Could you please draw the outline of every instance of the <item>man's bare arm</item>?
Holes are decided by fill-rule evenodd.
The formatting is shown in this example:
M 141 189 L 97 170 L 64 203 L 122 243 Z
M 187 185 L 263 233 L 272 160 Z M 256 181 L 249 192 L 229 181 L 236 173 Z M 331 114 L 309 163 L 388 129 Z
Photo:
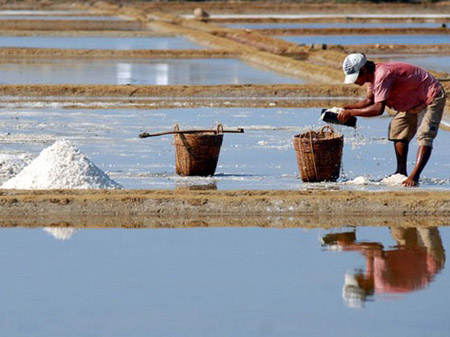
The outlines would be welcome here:
M 342 107 L 345 109 L 359 109 L 367 107 L 373 104 L 374 102 L 374 96 L 372 92 L 368 92 L 366 97 L 364 100 L 353 103 L 349 105 Z
M 348 120 L 353 116 L 370 117 L 377 116 L 383 114 L 385 107 L 385 103 L 384 101 L 382 102 L 378 102 L 368 106 L 361 108 L 345 109 L 338 115 L 338 119 L 341 123 L 345 123 Z

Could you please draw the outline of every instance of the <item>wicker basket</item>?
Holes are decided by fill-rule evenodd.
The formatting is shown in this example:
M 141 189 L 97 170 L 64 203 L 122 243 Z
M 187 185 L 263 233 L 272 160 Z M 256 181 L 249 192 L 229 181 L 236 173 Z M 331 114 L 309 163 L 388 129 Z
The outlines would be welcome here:
M 196 133 L 182 133 L 174 135 L 176 158 L 176 173 L 185 176 L 209 176 L 214 175 L 216 168 L 223 139 L 223 129 L 221 124 L 219 124 L 216 131 Z M 175 130 L 179 130 L 178 125 L 175 125 Z
M 306 182 L 336 181 L 339 177 L 342 157 L 343 143 L 343 136 L 335 133 L 329 125 L 323 127 L 317 132 L 312 130 L 293 137 L 293 142 L 296 153 L 297 161 L 302 180 Z

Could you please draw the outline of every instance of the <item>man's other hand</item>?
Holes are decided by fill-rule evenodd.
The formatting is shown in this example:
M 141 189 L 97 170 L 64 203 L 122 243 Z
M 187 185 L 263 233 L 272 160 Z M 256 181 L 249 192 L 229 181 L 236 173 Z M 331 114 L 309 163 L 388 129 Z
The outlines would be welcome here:
M 352 116 L 350 112 L 350 110 L 342 110 L 338 115 L 337 117 L 339 121 L 343 124 L 349 120 Z

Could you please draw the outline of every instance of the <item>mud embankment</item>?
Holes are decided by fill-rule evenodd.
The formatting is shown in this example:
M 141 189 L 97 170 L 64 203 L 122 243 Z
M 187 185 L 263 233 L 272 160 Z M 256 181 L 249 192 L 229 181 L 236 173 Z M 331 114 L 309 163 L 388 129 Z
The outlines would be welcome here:
M 188 49 L 160 50 L 141 49 L 123 50 L 118 49 L 112 50 L 74 49 L 40 48 L 0 48 L 0 56 L 3 60 L 7 60 L 10 64 L 12 62 L 23 63 L 24 58 L 29 63 L 37 59 L 70 59 L 85 58 L 130 59 L 180 59 L 203 58 L 235 58 L 237 54 L 228 51 L 220 50 Z
M 138 30 L 143 29 L 144 25 L 140 22 L 135 20 L 56 20 L 45 19 L 41 20 L 0 20 L 0 29 L 5 31 L 10 30 L 67 30 L 71 31 L 84 30 Z
M 148 97 L 208 97 L 212 98 L 233 97 L 251 98 L 258 97 L 289 97 L 293 98 L 310 97 L 347 97 L 361 95 L 365 91 L 357 86 L 339 85 L 301 84 L 259 85 L 255 84 L 231 85 L 167 85 L 163 86 L 157 85 L 85 85 L 57 84 L 53 85 L 25 84 L 19 84 L 17 85 L 0 85 L 0 101 L 2 96 L 21 96 L 29 98 L 34 97 L 40 98 L 47 97 L 120 97 L 128 98 L 137 97 L 143 98 Z
M 419 191 L 415 190 L 379 192 L 307 190 L 305 191 L 252 191 L 248 190 L 232 191 L 199 191 L 133 190 L 52 190 L 32 191 L 0 190 L 0 211 L 2 218 L 37 217 L 44 217 L 50 214 L 57 216 L 92 216 L 96 217 L 107 216 L 125 217 L 138 215 L 143 216 L 155 216 L 168 219 L 178 218 L 191 219 L 198 217 L 211 218 L 226 216 L 236 217 L 261 216 L 327 216 L 331 217 L 348 216 L 366 217 L 375 216 L 419 216 L 450 217 L 450 193 L 437 191 Z

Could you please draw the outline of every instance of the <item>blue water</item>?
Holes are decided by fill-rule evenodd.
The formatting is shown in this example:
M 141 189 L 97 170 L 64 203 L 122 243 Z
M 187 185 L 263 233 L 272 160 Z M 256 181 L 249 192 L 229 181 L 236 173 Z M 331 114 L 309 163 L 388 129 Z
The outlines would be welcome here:
M 384 22 L 382 23 L 250 23 L 228 24 L 221 25 L 230 28 L 249 29 L 284 29 L 307 28 L 438 28 L 442 26 L 442 23 L 398 23 Z
M 421 257 L 414 267 L 422 272 L 409 278 L 413 286 L 421 276 L 428 280 L 422 287 L 410 287 L 407 291 L 387 294 L 378 290 L 350 306 L 343 296 L 345 274 L 355 275 L 360 271 L 370 278 L 366 264 L 370 258 L 357 251 L 329 251 L 330 245 L 322 246 L 319 240 L 329 234 L 350 232 L 354 229 L 325 230 L 243 228 L 150 229 L 128 229 L 78 230 L 66 241 L 57 240 L 42 229 L 2 229 L 0 237 L 1 268 L 0 289 L 0 328 L 2 335 L 10 337 L 85 336 L 266 336 L 329 336 L 331 328 L 335 337 L 372 336 L 376 326 L 376 336 L 447 336 L 449 325 L 447 314 L 450 310 L 449 276 L 443 256 L 450 242 L 449 227 L 427 230 L 435 235 L 434 242 L 427 248 L 410 243 L 403 247 L 396 247 L 388 227 L 356 228 L 355 246 L 362 245 L 362 241 L 376 243 L 385 254 L 384 262 L 389 266 L 389 255 L 400 253 L 400 249 L 426 258 L 440 267 L 431 270 Z M 395 282 L 393 275 L 375 279 L 375 290 L 380 285 Z M 402 263 L 412 263 L 406 256 Z
M 450 56 L 442 55 L 427 55 L 423 56 L 411 55 L 374 55 L 371 57 L 381 58 L 386 61 L 398 61 L 405 62 L 417 65 L 425 69 L 429 70 L 433 70 L 439 72 L 446 72 L 450 73 Z
M 200 49 L 201 47 L 182 37 L 95 37 L 91 36 L 77 37 L 40 36 L 31 36 L 33 37 L 23 36 L 15 37 L 9 36 L 0 36 L 0 47 L 31 48 L 48 48 L 71 49 L 83 49 L 104 50 L 112 49 L 114 50 L 153 49 L 163 50 L 168 49 Z
M 343 45 L 354 44 L 446 44 L 450 43 L 450 35 L 338 35 L 309 35 L 307 36 L 278 36 L 276 37 L 292 42 L 300 44 L 310 44 L 314 43 L 319 44 L 339 44 Z
M 66 20 L 75 21 L 79 20 L 96 21 L 105 21 L 115 20 L 113 21 L 125 20 L 124 18 L 112 16 L 82 16 L 78 15 L 74 16 L 52 15 L 51 16 L 47 15 L 2 15 L 0 10 L 0 21 L 3 20 Z
M 20 63 L 5 62 L 0 65 L 1 78 L 0 83 L 5 84 L 33 83 L 40 84 L 61 84 L 65 83 L 78 84 L 103 84 L 168 85 L 209 85 L 232 84 L 261 83 L 302 83 L 303 81 L 263 69 L 255 68 L 237 59 L 167 59 L 129 60 L 96 60 L 61 60 L 57 61 L 35 60 L 34 62 Z

